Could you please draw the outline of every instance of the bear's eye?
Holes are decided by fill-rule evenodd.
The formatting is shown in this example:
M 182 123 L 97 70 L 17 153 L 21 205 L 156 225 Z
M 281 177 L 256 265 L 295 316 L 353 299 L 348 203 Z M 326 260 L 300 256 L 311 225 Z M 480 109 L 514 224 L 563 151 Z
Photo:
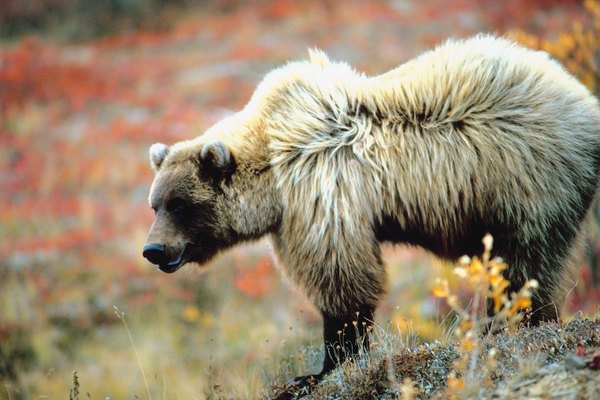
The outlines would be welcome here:
M 186 213 L 187 215 L 188 207 L 187 202 L 181 199 L 177 198 L 168 201 L 166 206 L 166 210 L 170 213 L 179 218 L 185 217 Z

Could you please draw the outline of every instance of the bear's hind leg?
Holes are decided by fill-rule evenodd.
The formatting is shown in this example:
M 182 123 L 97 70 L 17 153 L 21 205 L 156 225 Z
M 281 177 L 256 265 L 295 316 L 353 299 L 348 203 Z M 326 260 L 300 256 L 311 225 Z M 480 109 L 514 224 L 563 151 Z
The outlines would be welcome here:
M 537 288 L 532 289 L 531 305 L 529 310 L 524 311 L 523 325 L 536 326 L 543 322 L 560 322 L 560 311 L 564 304 L 566 293 L 564 289 L 570 267 L 568 263 L 558 257 L 550 258 L 537 257 L 533 260 L 509 260 L 506 276 L 510 283 L 505 294 L 509 296 L 520 291 L 528 280 L 536 280 L 538 284 Z M 488 298 L 488 316 L 493 317 L 493 303 Z
M 535 290 L 531 300 L 531 307 L 526 310 L 520 310 L 524 315 L 521 324 L 527 326 L 537 326 L 543 322 L 558 322 L 560 319 L 560 313 L 559 306 L 553 300 L 551 293 L 538 292 L 537 294 Z M 493 299 L 487 298 L 487 314 L 489 318 L 495 318 Z M 510 284 L 506 294 L 518 292 L 522 286 L 518 284 Z M 493 328 L 494 323 L 490 322 L 489 326 L 487 326 L 485 332 Z

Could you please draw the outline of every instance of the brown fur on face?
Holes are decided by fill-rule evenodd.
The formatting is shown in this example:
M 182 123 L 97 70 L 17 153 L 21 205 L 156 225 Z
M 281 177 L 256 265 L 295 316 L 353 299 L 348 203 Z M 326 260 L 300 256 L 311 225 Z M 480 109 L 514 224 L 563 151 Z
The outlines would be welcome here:
M 218 250 L 216 244 L 230 241 L 227 229 L 219 223 L 216 204 L 218 195 L 215 190 L 208 184 L 202 184 L 199 172 L 190 174 L 189 171 L 197 171 L 198 167 L 195 163 L 187 162 L 173 168 L 165 168 L 164 173 L 158 172 L 150 200 L 151 207 L 155 210 L 156 218 L 148 237 L 148 243 L 159 243 L 165 246 L 168 259 L 175 260 L 181 255 L 182 261 L 204 263 L 214 256 Z
M 508 274 L 514 289 L 533 277 L 541 283 L 534 302 L 538 319 L 556 319 L 564 297 L 563 280 L 571 253 L 597 187 L 600 156 L 600 108 L 597 101 L 585 88 L 544 53 L 530 51 L 505 40 L 485 35 L 462 41 L 451 41 L 385 74 L 368 78 L 344 64 L 330 62 L 321 52 L 311 52 L 311 61 L 291 63 L 268 74 L 243 111 L 215 125 L 204 136 L 169 147 L 156 147 L 153 161 L 157 174 L 151 194 L 176 190 L 187 193 L 194 200 L 209 192 L 210 207 L 193 202 L 208 217 L 191 219 L 196 231 L 184 234 L 185 241 L 207 249 L 196 237 L 204 234 L 214 253 L 238 242 L 271 234 L 277 259 L 287 276 L 306 293 L 320 309 L 332 315 L 346 315 L 364 306 L 375 307 L 384 290 L 386 278 L 379 249 L 380 242 L 407 243 L 424 247 L 440 257 L 453 260 L 462 255 L 481 253 L 481 239 L 487 231 L 495 237 L 495 254 L 504 258 L 510 266 Z M 236 164 L 235 170 L 216 180 L 203 175 L 202 163 L 194 162 L 205 145 L 216 140 L 226 146 Z M 176 170 L 178 178 L 162 178 Z
M 151 164 L 156 174 L 150 193 L 149 203 L 156 213 L 156 218 L 148 237 L 147 244 L 158 244 L 166 247 L 168 260 L 175 260 L 181 255 L 181 262 L 175 267 L 160 268 L 170 273 L 189 262 L 204 264 L 220 251 L 242 241 L 255 239 L 269 232 L 279 221 L 279 199 L 273 199 L 271 187 L 273 176 L 265 154 L 266 147 L 249 140 L 245 146 L 255 146 L 255 156 L 265 152 L 262 157 L 248 159 L 243 155 L 238 157 L 227 147 L 232 145 L 226 140 L 227 145 L 219 140 L 211 140 L 210 132 L 197 140 L 179 143 L 170 148 L 161 144 L 153 145 L 150 151 Z M 222 129 L 222 125 L 232 126 L 225 120 L 221 125 L 214 126 L 212 131 Z

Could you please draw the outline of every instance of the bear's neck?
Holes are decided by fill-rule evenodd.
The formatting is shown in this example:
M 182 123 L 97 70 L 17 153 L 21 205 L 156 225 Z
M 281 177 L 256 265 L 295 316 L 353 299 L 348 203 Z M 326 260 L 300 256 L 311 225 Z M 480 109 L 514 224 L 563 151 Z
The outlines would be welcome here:
M 264 135 L 256 134 L 244 141 L 244 146 L 236 155 L 236 169 L 226 190 L 227 201 L 226 205 L 231 211 L 231 218 L 230 225 L 240 241 L 255 240 L 260 238 L 277 230 L 281 219 L 281 200 L 276 188 L 275 179 L 271 168 L 268 141 Z

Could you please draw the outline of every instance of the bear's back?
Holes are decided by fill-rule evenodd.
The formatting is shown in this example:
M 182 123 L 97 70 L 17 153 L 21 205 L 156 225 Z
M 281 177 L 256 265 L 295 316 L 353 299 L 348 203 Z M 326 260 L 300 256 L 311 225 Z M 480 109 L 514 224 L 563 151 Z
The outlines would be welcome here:
M 546 235 L 563 223 L 569 231 L 564 235 L 571 238 L 587 209 L 596 189 L 600 154 L 600 111 L 597 102 L 584 87 L 546 54 L 525 49 L 505 40 L 487 35 L 461 41 L 450 41 L 386 74 L 370 78 L 348 74 L 321 87 L 319 79 L 306 76 L 287 85 L 285 95 L 295 98 L 277 120 L 279 124 L 271 133 L 272 164 L 290 216 L 294 216 L 296 228 L 306 223 L 307 236 L 312 244 L 328 236 L 338 241 L 342 231 L 359 232 L 365 224 L 379 225 L 384 221 L 393 221 L 399 238 L 436 242 L 444 249 L 462 250 L 459 242 L 475 225 L 482 228 L 498 226 L 498 231 L 513 231 L 523 242 Z M 313 73 L 339 67 L 325 63 L 314 68 Z M 312 213 L 305 213 L 306 204 L 314 204 Z M 314 226 L 316 216 L 328 222 Z

